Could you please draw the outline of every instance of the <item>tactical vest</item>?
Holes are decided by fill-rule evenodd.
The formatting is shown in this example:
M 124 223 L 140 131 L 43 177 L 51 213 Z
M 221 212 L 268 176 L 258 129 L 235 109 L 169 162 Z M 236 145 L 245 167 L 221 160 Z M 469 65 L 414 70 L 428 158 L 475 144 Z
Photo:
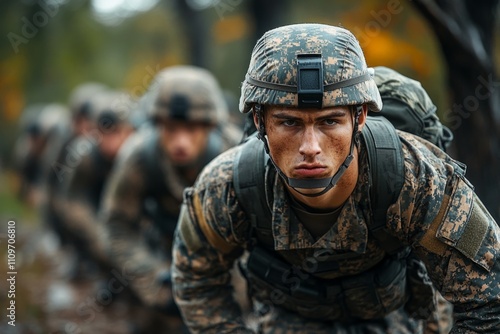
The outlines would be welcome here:
M 251 136 L 244 145 L 234 164 L 234 184 L 236 196 L 250 219 L 253 233 L 256 243 L 250 251 L 246 272 L 250 287 L 260 300 L 268 300 L 308 318 L 349 322 L 364 319 L 373 319 L 382 318 L 391 312 L 404 306 L 408 313 L 414 318 L 427 319 L 433 309 L 433 301 L 434 289 L 422 262 L 412 257 L 410 250 L 386 230 L 386 213 L 389 206 L 397 200 L 404 182 L 404 167 L 401 143 L 393 125 L 383 117 L 368 117 L 361 136 L 367 149 L 368 161 L 370 168 L 370 199 L 372 210 L 372 222 L 368 227 L 370 234 L 387 254 L 385 258 L 369 270 L 358 275 L 330 280 L 321 279 L 299 268 L 295 268 L 275 252 L 271 222 L 272 215 L 268 199 L 270 191 L 265 182 L 265 173 L 266 155 L 261 141 Z M 338 261 L 343 255 L 338 255 L 335 260 L 318 262 L 323 271 L 336 270 Z M 299 273 L 291 279 L 287 276 L 292 272 Z

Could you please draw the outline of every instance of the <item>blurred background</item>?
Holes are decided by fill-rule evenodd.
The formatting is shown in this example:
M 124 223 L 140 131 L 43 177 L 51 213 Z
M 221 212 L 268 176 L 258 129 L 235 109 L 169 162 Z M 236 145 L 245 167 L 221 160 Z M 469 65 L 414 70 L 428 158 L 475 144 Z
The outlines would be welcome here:
M 40 296 L 32 287 L 48 286 L 46 262 L 38 261 L 36 250 L 30 251 L 31 233 L 40 227 L 38 210 L 19 198 L 20 179 L 13 162 L 14 148 L 23 125 L 23 115 L 32 105 L 55 103 L 67 105 L 71 91 L 82 82 L 98 82 L 116 89 L 125 90 L 135 98 L 140 98 L 158 71 L 169 65 L 190 64 L 207 68 L 215 74 L 226 93 L 234 119 L 242 120 L 237 110 L 240 84 L 244 77 L 253 45 L 266 30 L 289 23 L 315 22 L 342 26 L 352 31 L 360 41 L 369 66 L 388 66 L 421 82 L 436 105 L 441 119 L 455 134 L 454 144 L 448 153 L 468 165 L 467 175 L 493 216 L 498 220 L 500 216 L 500 81 L 498 69 L 500 65 L 500 38 L 499 1 L 435 0 L 376 0 L 370 1 L 228 0 L 1 0 L 0 5 L 0 31 L 2 37 L 0 51 L 0 227 L 0 254 L 6 254 L 6 225 L 8 220 L 16 220 L 18 245 L 27 251 L 17 253 L 18 276 L 16 301 L 18 306 L 17 327 L 7 326 L 4 314 L 6 261 L 0 261 L 2 315 L 0 333 L 55 333 L 49 306 L 33 300 Z M 63 332 L 78 332 L 67 325 L 79 322 L 67 316 Z

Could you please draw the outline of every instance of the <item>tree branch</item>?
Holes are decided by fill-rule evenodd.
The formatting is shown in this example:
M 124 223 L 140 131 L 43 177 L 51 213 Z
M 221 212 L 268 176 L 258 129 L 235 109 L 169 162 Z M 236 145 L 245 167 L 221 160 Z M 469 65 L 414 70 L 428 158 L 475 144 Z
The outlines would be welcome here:
M 436 1 L 428 0 L 413 0 L 414 5 L 435 29 L 441 41 L 449 44 L 453 44 L 459 47 L 464 54 L 468 54 L 471 58 L 476 60 L 481 69 L 486 72 L 491 72 L 491 58 L 486 51 L 480 34 L 471 22 L 462 1 L 454 1 L 448 11 L 443 10 Z M 461 15 L 458 21 L 457 17 L 447 14 L 447 12 L 454 12 Z M 459 22 L 465 22 L 461 27 Z

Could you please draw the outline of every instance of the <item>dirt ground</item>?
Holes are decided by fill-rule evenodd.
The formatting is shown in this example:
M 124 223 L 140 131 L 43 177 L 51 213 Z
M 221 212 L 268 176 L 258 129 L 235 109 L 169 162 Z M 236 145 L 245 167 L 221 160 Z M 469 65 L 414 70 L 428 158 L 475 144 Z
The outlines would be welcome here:
M 167 318 L 152 310 L 141 307 L 131 294 L 117 283 L 114 295 L 106 287 L 111 277 L 91 271 L 84 275 L 75 278 L 71 252 L 65 251 L 58 246 L 57 238 L 47 229 L 29 225 L 16 231 L 16 264 L 15 289 L 7 279 L 12 275 L 7 275 L 8 264 L 6 260 L 6 235 L 2 234 L 2 268 L 6 268 L 3 272 L 7 277 L 1 281 L 2 320 L 0 324 L 0 333 L 11 334 L 40 333 L 47 334 L 84 333 L 123 334 L 132 333 L 184 333 L 179 319 Z M 15 323 L 8 316 L 10 311 L 5 308 L 10 305 L 11 301 L 15 301 Z M 16 295 L 9 295 L 10 290 Z

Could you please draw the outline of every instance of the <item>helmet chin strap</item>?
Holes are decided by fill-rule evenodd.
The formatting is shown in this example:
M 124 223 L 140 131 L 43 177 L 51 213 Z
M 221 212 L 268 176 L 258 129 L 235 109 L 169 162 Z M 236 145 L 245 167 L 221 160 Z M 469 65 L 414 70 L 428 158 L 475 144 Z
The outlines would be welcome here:
M 294 190 L 300 194 L 307 197 L 317 197 L 324 194 L 334 187 L 345 172 L 354 158 L 354 149 L 355 143 L 357 143 L 359 139 L 358 124 L 360 115 L 362 111 L 362 106 L 356 106 L 354 125 L 352 136 L 351 138 L 350 151 L 348 155 L 336 173 L 332 177 L 328 178 L 304 179 L 288 178 L 276 164 L 271 156 L 264 124 L 263 120 L 262 107 L 261 105 L 257 105 L 253 108 L 257 114 L 259 122 L 258 134 L 258 138 L 264 142 L 265 150 L 269 157 L 271 162 L 282 179 Z M 320 191 L 312 194 L 300 191 L 298 189 L 311 189 L 324 188 Z

